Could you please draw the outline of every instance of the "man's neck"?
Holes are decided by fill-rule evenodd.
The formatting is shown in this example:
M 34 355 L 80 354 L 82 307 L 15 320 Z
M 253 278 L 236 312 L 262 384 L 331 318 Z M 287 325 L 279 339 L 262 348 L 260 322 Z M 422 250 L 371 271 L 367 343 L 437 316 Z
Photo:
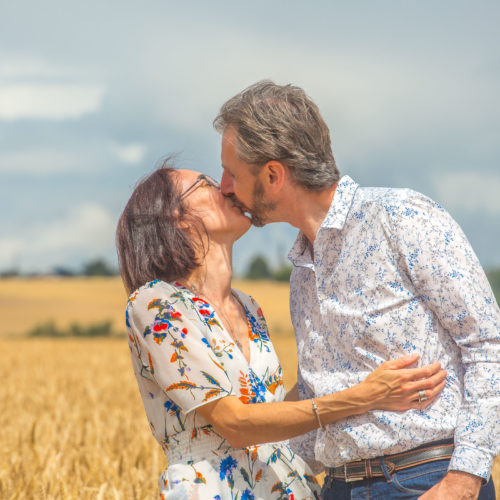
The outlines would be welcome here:
M 334 184 L 333 186 L 320 191 L 311 191 L 298 187 L 291 188 L 290 193 L 286 196 L 286 200 L 281 207 L 284 215 L 284 221 L 301 230 L 312 245 L 313 245 L 319 229 L 329 210 L 338 184 Z

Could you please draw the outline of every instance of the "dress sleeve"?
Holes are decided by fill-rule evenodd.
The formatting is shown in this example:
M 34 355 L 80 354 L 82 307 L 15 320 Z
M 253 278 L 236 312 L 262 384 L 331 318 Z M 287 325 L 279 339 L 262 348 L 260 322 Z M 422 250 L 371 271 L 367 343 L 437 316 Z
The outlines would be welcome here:
M 127 324 L 131 342 L 135 343 L 135 351 L 142 365 L 141 376 L 154 380 L 165 393 L 186 413 L 191 411 L 202 405 L 233 393 L 232 385 L 228 374 L 216 356 L 207 337 L 207 319 L 202 317 L 190 298 L 175 287 L 163 282 L 158 282 L 152 286 L 143 287 L 127 305 Z
M 394 218 L 393 234 L 397 241 L 400 263 L 420 296 L 433 311 L 439 321 L 460 349 L 464 374 L 464 390 L 462 406 L 459 411 L 455 434 L 455 449 L 449 469 L 461 470 L 487 479 L 494 459 L 500 448 L 500 312 L 484 272 L 478 260 L 460 227 L 441 206 L 416 192 L 405 211 Z

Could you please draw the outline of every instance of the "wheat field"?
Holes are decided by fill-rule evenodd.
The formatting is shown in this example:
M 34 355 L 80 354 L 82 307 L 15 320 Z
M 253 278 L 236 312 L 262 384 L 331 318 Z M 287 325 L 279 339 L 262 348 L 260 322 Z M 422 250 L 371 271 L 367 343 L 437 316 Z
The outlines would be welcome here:
M 0 280 L 0 352 L 1 356 L 0 421 L 0 499 L 145 499 L 157 497 L 157 479 L 166 464 L 162 451 L 150 433 L 131 367 L 122 319 L 126 297 L 119 279 L 74 279 Z M 295 348 L 288 312 L 288 288 L 286 284 L 254 282 L 237 282 L 237 287 L 253 295 L 261 304 L 266 314 L 275 345 L 284 367 L 285 383 L 289 388 L 295 382 L 296 360 Z M 112 319 L 116 337 L 103 339 L 54 339 L 26 338 L 24 333 L 34 325 L 54 318 L 61 327 L 78 320 L 82 324 Z M 500 491 L 500 459 L 496 460 L 493 472 L 497 490 Z

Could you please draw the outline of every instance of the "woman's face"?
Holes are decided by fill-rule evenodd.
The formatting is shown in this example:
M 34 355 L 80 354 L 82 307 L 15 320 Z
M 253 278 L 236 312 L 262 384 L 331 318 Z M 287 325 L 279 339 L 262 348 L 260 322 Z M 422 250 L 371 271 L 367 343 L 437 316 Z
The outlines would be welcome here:
M 183 201 L 189 212 L 201 218 L 212 241 L 230 239 L 235 240 L 242 236 L 251 226 L 250 220 L 232 200 L 222 195 L 219 184 L 215 181 L 199 172 L 188 170 L 178 170 L 179 182 L 179 187 Z

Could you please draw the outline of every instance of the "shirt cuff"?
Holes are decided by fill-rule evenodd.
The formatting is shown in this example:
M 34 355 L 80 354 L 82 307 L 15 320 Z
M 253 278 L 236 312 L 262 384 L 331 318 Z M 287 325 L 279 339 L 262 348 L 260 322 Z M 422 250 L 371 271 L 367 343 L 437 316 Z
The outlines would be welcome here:
M 489 480 L 493 461 L 491 454 L 476 448 L 473 448 L 459 445 L 455 447 L 448 469 L 465 472 L 481 477 L 486 482 Z

